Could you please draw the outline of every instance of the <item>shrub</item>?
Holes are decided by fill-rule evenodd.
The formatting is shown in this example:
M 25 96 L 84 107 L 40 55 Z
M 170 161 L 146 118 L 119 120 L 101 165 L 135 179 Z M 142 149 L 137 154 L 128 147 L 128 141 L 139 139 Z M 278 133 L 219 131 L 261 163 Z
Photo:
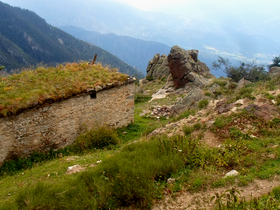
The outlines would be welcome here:
M 185 135 L 189 135 L 190 134 L 194 131 L 194 127 L 192 126 L 184 126 L 183 129 L 183 133 L 184 131 Z
M 262 80 L 266 80 L 268 79 L 268 75 L 263 65 L 258 65 L 253 62 L 249 63 L 246 63 L 242 62 L 239 67 L 233 66 L 232 66 L 230 61 L 227 59 L 223 58 L 219 56 L 217 61 L 213 61 L 212 67 L 215 69 L 221 69 L 226 73 L 228 77 L 233 79 L 233 81 L 237 82 L 243 78 L 252 82 L 254 82 Z
M 280 105 L 280 94 L 278 94 L 275 99 L 276 99 L 277 105 Z
M 216 81 L 215 79 L 213 83 L 215 83 L 223 87 L 226 86 L 227 82 L 227 81 L 220 79 L 216 79 Z
M 209 102 L 209 100 L 207 99 L 203 99 L 199 101 L 198 104 L 198 108 L 202 109 L 203 108 L 207 106 L 208 106 Z
M 82 134 L 75 140 L 73 145 L 72 146 L 72 151 L 79 152 L 90 149 L 100 149 L 106 147 L 110 145 L 115 145 L 119 143 L 119 139 L 117 133 L 113 130 L 107 126 L 103 126 L 101 127 L 96 128 L 98 129 L 94 129 L 86 131 L 86 133 Z
M 203 94 L 206 96 L 213 98 L 214 96 L 211 92 L 207 91 Z
M 153 78 L 150 74 L 150 76 L 146 76 L 146 80 L 151 81 L 153 80 Z
M 193 128 L 195 129 L 193 130 L 200 130 L 202 127 L 201 123 L 198 123 L 194 124 Z

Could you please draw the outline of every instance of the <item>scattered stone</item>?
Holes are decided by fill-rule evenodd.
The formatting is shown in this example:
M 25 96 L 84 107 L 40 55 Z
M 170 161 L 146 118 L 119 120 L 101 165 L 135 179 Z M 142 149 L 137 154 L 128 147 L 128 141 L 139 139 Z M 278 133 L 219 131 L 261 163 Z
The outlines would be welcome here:
M 221 86 L 215 83 L 208 89 L 209 92 L 213 93 L 217 92 L 215 91 L 218 90 L 220 87 Z
M 95 86 L 95 90 L 96 92 L 101 90 L 104 89 L 100 86 Z
M 161 117 L 168 117 L 170 116 L 171 108 L 165 105 L 161 106 L 161 107 L 159 106 L 153 109 L 151 113 L 149 114 L 152 116 L 158 119 Z
M 256 136 L 252 135 L 249 136 L 252 138 L 258 138 Z
M 277 110 L 273 105 L 265 104 L 259 106 L 255 104 L 251 104 L 244 108 L 248 111 L 248 112 L 253 114 L 257 116 L 258 117 L 262 118 L 267 121 L 271 120 L 275 117 L 273 117 L 277 112 Z
M 85 170 L 85 168 L 79 165 L 73 165 L 75 166 L 68 167 L 67 172 L 66 170 L 66 174 L 70 174 L 69 175 L 73 174 L 78 173 Z
M 206 122 L 207 129 L 208 128 L 209 128 L 213 126 L 215 122 L 216 121 L 210 121 Z
M 68 162 L 74 161 L 76 159 L 80 157 L 77 156 L 70 156 L 72 157 L 67 157 L 65 160 Z
M 136 93 L 143 93 L 144 91 L 140 85 L 136 90 Z
M 6 125 L 9 126 L 13 125 L 13 123 L 11 122 L 7 122 Z
M 184 99 L 181 100 L 177 103 L 173 107 L 171 111 L 171 116 L 175 116 L 179 115 L 185 111 L 190 109 L 192 108 L 196 108 L 198 104 L 198 103 L 202 98 L 203 100 L 204 94 L 204 90 L 203 92 L 200 88 L 196 88 L 192 90 L 191 90 Z
M 235 176 L 239 175 L 238 171 L 234 170 L 231 171 L 224 176 L 224 178 L 225 178 L 229 176 Z
M 100 160 L 96 162 L 98 164 L 102 162 L 102 160 Z
M 237 91 L 246 86 L 246 85 L 252 83 L 250 81 L 246 80 L 244 78 L 240 80 L 237 85 L 236 90 Z
M 152 98 L 149 102 L 153 101 L 152 100 L 165 98 L 170 94 L 166 92 L 168 91 L 164 89 L 159 89 L 157 93 L 152 95 Z
M 274 154 L 270 154 L 266 157 L 273 159 L 276 159 L 276 155 Z
M 167 183 L 170 184 L 177 182 L 176 181 L 176 179 L 174 178 L 169 178 L 168 180 L 167 178 Z

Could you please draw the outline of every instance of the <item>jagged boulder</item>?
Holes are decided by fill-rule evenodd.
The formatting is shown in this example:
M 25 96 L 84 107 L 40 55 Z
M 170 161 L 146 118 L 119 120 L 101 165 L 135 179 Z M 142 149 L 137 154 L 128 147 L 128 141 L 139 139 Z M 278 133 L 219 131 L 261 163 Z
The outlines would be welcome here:
M 171 116 L 176 116 L 180 114 L 189 109 L 197 107 L 198 103 L 202 98 L 203 100 L 204 95 L 204 91 L 199 88 L 194 88 L 187 94 L 185 98 L 182 99 L 172 107 L 171 112 Z
M 156 54 L 152 60 L 150 60 L 147 69 L 147 74 L 146 78 L 151 79 L 156 79 L 160 78 L 164 76 L 166 76 L 166 77 L 170 75 L 169 65 L 167 60 L 167 56 L 163 54 L 163 55 L 160 56 L 160 54 Z
M 171 51 L 167 58 L 169 63 L 170 73 L 172 74 L 175 88 L 185 87 L 184 86 L 189 83 L 193 83 L 196 86 L 201 87 L 209 85 L 211 83 L 204 77 L 214 77 L 210 72 L 209 68 L 204 64 L 202 62 L 198 61 L 198 50 L 189 50 L 187 51 L 183 49 L 178 46 L 173 46 L 175 47 L 172 47 Z
M 274 78 L 280 76 L 280 67 L 272 67 L 269 71 L 268 75 L 270 78 Z
M 247 85 L 251 83 L 250 81 L 246 80 L 244 78 L 240 80 L 237 85 L 236 90 L 237 91 L 241 89 Z

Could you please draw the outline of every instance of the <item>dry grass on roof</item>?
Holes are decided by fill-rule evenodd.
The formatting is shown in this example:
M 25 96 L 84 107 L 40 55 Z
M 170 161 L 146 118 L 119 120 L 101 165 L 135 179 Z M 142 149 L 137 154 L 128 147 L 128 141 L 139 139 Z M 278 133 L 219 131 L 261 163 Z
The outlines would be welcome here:
M 30 108 L 44 103 L 48 101 L 56 101 L 67 98 L 82 93 L 87 92 L 88 88 L 94 88 L 97 86 L 117 83 L 122 83 L 128 80 L 128 76 L 117 72 L 117 69 L 111 69 L 103 67 L 101 64 L 93 65 L 89 65 L 86 63 L 69 63 L 55 67 L 44 68 L 46 67 L 39 67 L 34 70 L 28 69 L 23 70 L 21 73 L 12 75 L 5 77 L 0 77 L 0 117 L 5 117 L 19 112 L 24 109 Z

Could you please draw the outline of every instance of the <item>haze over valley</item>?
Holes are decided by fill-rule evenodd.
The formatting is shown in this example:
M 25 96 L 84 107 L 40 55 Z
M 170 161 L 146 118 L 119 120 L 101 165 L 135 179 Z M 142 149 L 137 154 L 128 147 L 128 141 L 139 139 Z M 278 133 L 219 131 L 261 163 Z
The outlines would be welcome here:
M 218 0 L 212 1 L 195 1 L 191 0 L 185 1 L 174 1 L 171 5 L 164 1 L 158 2 L 152 1 L 148 4 L 143 0 L 141 4 L 136 1 L 131 2 L 106 0 L 83 0 L 79 1 L 71 0 L 43 0 L 39 1 L 33 0 L 4 0 L 6 3 L 33 11 L 52 25 L 58 27 L 74 36 L 104 49 L 118 57 L 129 65 L 137 67 L 142 73 L 146 73 L 146 66 L 155 53 L 168 54 L 172 45 L 178 45 L 186 50 L 193 49 L 199 50 L 199 59 L 211 67 L 212 62 L 219 56 L 228 58 L 233 62 L 245 61 L 249 62 L 253 60 L 258 63 L 267 65 L 273 57 L 279 54 L 280 43 L 279 32 L 279 16 L 277 10 L 278 1 L 270 0 L 265 2 L 259 1 L 222 1 Z M 211 71 L 215 76 L 223 75 L 223 72 Z

